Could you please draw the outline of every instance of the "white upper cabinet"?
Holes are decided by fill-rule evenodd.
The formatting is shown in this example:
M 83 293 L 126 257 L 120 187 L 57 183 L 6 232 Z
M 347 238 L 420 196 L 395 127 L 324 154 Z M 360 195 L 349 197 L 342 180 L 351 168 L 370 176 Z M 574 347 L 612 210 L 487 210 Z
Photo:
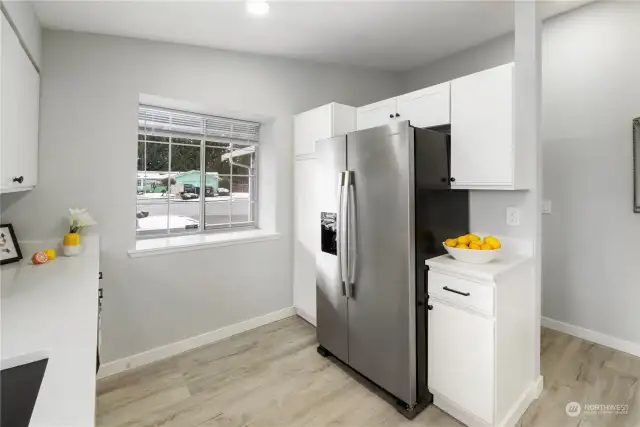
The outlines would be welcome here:
M 441 84 L 409 93 L 401 96 L 397 98 L 397 112 L 399 120 L 409 120 L 411 125 L 421 128 L 450 124 L 450 82 L 446 82 Z
M 357 108 L 357 130 L 361 130 L 384 125 L 396 119 L 397 109 L 397 99 L 395 97 Z
M 514 138 L 514 64 L 507 64 L 451 81 L 451 163 L 452 187 L 462 189 L 526 189 L 530 183 L 525 150 L 517 150 Z
M 38 164 L 38 128 L 39 106 L 39 75 L 20 43 L 16 35 L 4 16 L 1 12 L 0 68 L 0 151 L 1 163 L 0 192 L 10 192 L 27 190 L 33 188 L 37 184 Z
M 304 112 L 294 116 L 294 151 L 296 157 L 303 156 L 312 156 L 315 151 L 315 145 L 316 141 L 347 133 L 355 130 L 356 124 L 356 109 L 353 107 L 336 103 L 332 103 Z

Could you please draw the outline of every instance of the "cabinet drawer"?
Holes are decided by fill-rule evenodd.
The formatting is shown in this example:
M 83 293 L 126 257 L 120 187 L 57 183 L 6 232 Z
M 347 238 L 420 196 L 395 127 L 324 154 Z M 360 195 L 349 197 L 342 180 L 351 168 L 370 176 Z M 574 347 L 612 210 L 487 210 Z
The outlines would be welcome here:
M 428 291 L 429 295 L 451 303 L 456 306 L 470 308 L 481 311 L 490 315 L 494 314 L 494 289 L 491 285 L 486 285 L 431 271 L 428 272 Z

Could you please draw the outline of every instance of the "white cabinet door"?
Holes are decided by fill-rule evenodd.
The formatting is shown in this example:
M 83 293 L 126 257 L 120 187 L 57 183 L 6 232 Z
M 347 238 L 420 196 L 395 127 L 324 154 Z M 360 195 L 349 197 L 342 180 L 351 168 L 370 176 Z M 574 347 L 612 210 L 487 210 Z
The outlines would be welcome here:
M 329 138 L 332 136 L 332 105 L 328 104 L 321 107 L 316 108 L 294 116 L 294 147 L 295 156 L 310 155 L 315 152 L 315 144 L 317 140 Z
M 442 125 L 450 124 L 450 82 L 441 84 L 409 93 L 398 97 L 398 112 L 400 120 L 409 120 L 411 125 L 421 128 Z
M 33 187 L 37 184 L 39 93 L 39 75 L 23 49 L 17 37 L 2 14 L 1 35 L 1 59 L 0 84 L 1 112 L 0 149 L 2 160 L 2 175 L 0 179 L 0 187 L 2 191 L 16 191 Z
M 494 320 L 477 315 L 434 300 L 430 297 L 430 304 L 434 307 L 429 311 L 428 328 L 428 376 L 429 388 L 469 412 L 491 424 L 493 423 L 494 407 Z
M 297 160 L 294 165 L 294 183 L 295 187 L 294 208 L 294 305 L 301 315 L 314 324 L 316 318 L 315 253 L 320 244 L 320 216 L 316 208 L 315 185 L 316 172 L 315 167 L 315 159 Z
M 397 98 L 392 98 L 357 108 L 357 129 L 360 130 L 385 125 L 391 120 L 396 120 L 395 116 L 397 112 Z
M 513 64 L 508 64 L 451 81 L 451 175 L 455 180 L 451 187 L 464 188 L 475 188 L 479 186 L 496 187 L 513 185 L 514 180 L 513 101 Z

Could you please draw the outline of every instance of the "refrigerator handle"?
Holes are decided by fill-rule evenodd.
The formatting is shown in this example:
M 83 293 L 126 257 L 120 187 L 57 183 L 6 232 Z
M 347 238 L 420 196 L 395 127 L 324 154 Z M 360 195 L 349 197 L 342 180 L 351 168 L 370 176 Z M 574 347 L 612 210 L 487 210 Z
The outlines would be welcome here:
M 348 186 L 349 176 L 347 172 L 341 172 L 339 179 L 340 184 L 339 197 L 339 209 L 337 225 L 337 249 L 339 261 L 340 275 L 341 281 L 343 288 L 343 295 L 349 297 L 347 282 L 348 276 L 348 260 L 347 243 L 348 239 L 347 228 L 346 226 L 348 222 L 348 206 L 345 198 L 347 194 L 344 187 Z
M 348 182 L 348 238 L 348 259 L 349 263 L 348 276 L 348 285 L 349 293 L 351 293 L 352 287 L 355 283 L 356 270 L 357 264 L 357 238 L 356 234 L 357 226 L 357 216 L 355 198 L 355 183 L 352 175 L 354 173 L 350 171 L 346 173 L 351 176 Z

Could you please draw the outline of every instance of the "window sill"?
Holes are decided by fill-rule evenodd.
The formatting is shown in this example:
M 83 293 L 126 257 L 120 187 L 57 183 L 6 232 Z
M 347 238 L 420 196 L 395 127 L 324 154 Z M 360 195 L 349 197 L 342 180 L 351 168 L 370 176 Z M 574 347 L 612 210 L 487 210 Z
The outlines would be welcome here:
M 242 231 L 232 231 L 224 233 L 187 235 L 183 236 L 174 236 L 140 240 L 136 241 L 136 248 L 128 251 L 129 256 L 133 258 L 160 255 L 181 252 L 199 250 L 217 247 L 258 242 L 276 240 L 280 237 L 279 233 L 271 232 L 267 232 L 263 230 L 244 230 Z

